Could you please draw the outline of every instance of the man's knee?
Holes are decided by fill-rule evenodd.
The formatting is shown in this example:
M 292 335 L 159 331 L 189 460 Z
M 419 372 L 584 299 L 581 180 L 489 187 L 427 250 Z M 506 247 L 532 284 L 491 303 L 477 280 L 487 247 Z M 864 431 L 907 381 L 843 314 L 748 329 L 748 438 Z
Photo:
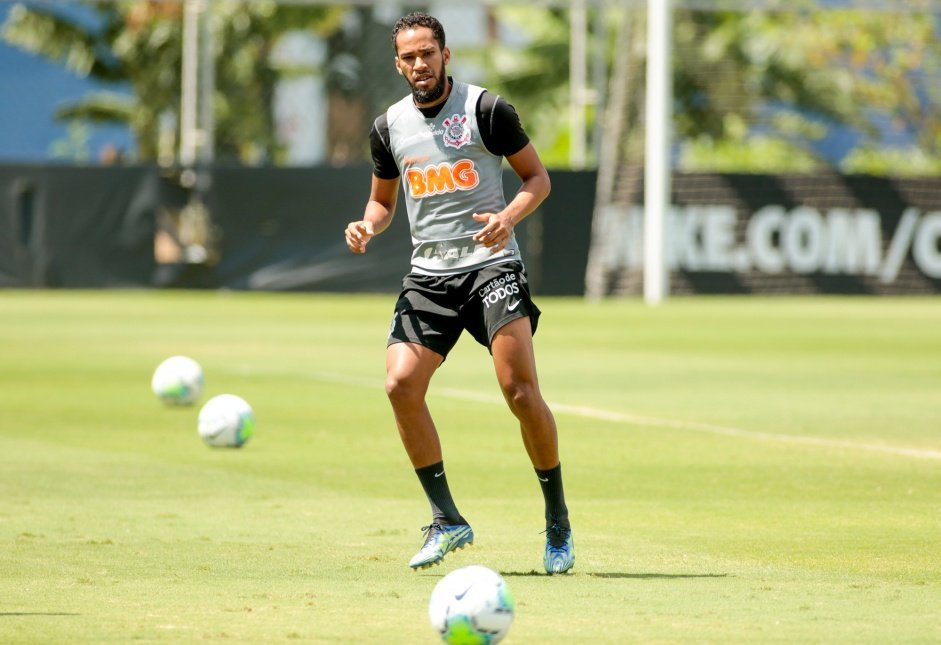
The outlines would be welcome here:
M 504 396 L 514 413 L 518 415 L 529 413 L 541 407 L 543 403 L 538 389 L 535 384 L 527 381 L 515 381 L 502 385 Z
M 416 378 L 408 376 L 402 376 L 394 374 L 387 374 L 385 382 L 385 388 L 387 396 L 393 405 L 401 405 L 418 404 L 423 401 L 426 387 Z

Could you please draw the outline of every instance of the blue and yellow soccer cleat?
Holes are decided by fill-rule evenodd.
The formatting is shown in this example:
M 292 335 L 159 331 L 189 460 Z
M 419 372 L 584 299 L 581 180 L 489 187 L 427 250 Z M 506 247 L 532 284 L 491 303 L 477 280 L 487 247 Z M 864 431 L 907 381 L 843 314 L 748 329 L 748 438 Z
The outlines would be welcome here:
M 545 531 L 547 536 L 544 560 L 545 571 L 550 574 L 564 573 L 571 569 L 575 562 L 574 545 L 571 529 L 555 523 Z
M 450 525 L 445 525 L 433 523 L 421 529 L 426 532 L 426 538 L 421 550 L 409 561 L 409 566 L 414 570 L 428 568 L 438 564 L 442 561 L 446 554 L 454 550 L 462 549 L 466 546 L 473 544 L 474 534 L 470 526 L 466 524 Z

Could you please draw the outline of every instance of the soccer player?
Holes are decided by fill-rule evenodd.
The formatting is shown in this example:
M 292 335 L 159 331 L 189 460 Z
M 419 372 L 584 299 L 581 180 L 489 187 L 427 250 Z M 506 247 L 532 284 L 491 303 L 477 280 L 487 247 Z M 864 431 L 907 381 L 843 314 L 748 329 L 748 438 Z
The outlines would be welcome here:
M 362 219 L 348 224 L 344 236 L 352 253 L 365 253 L 368 243 L 391 224 L 401 180 L 414 247 L 410 269 L 395 307 L 387 343 L 385 385 L 402 442 L 429 501 L 432 515 L 423 546 L 408 564 L 415 570 L 438 564 L 447 553 L 473 543 L 474 531 L 457 508 L 447 484 L 438 432 L 424 399 L 431 379 L 465 329 L 490 352 L 503 396 L 520 424 L 523 443 L 537 475 L 545 499 L 546 543 L 543 562 L 548 573 L 564 573 L 574 565 L 574 546 L 563 490 L 556 424 L 538 385 L 532 338 L 541 312 L 532 301 L 513 227 L 534 210 L 550 192 L 550 178 L 511 104 L 484 89 L 454 80 L 445 73 L 451 56 L 440 21 L 424 12 L 414 12 L 398 20 L 392 31 L 396 68 L 412 91 L 375 120 L 370 136 L 374 166 L 370 194 Z M 503 196 L 502 163 L 504 156 L 523 184 L 509 204 Z

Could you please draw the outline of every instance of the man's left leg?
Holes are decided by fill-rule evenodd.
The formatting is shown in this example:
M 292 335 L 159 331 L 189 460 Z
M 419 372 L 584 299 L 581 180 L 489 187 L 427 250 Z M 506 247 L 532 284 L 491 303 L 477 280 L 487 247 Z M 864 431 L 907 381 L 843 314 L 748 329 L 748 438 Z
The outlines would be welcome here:
M 547 541 L 544 559 L 545 570 L 550 573 L 564 573 L 574 565 L 574 546 L 562 482 L 557 430 L 554 418 L 539 389 L 533 345 L 531 321 L 527 316 L 508 322 L 496 332 L 491 342 L 491 347 L 497 378 L 508 405 L 520 423 L 523 442 L 541 485 L 544 498 Z

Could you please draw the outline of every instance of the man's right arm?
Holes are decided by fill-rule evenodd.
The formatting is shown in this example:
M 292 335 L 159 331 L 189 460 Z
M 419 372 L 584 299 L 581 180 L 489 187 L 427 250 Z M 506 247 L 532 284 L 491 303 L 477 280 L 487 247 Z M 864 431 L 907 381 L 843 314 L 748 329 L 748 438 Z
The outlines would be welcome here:
M 353 253 L 365 253 L 366 246 L 373 236 L 383 232 L 389 225 L 394 215 L 400 180 L 398 170 L 388 144 L 388 127 L 383 114 L 374 123 L 370 136 L 370 144 L 374 165 L 370 195 L 362 220 L 351 222 L 346 228 L 346 243 Z
M 367 245 L 373 236 L 382 233 L 390 224 L 394 215 L 399 185 L 399 179 L 383 179 L 373 175 L 370 196 L 365 208 L 363 219 L 349 223 L 345 233 L 347 245 L 353 253 L 365 253 Z

